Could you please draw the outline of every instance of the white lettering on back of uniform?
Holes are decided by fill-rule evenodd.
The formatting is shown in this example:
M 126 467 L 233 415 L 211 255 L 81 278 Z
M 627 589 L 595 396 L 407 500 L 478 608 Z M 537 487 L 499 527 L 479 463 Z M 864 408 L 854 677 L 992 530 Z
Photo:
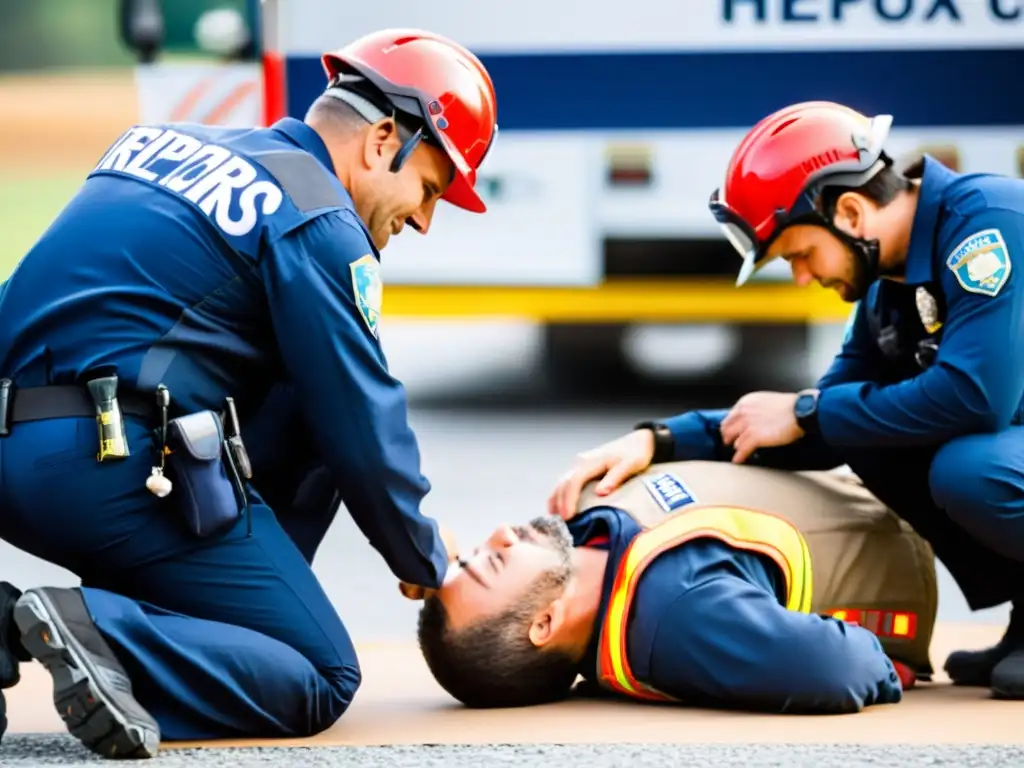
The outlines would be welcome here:
M 244 236 L 256 227 L 260 214 L 269 215 L 277 211 L 283 200 L 283 193 L 277 184 L 268 180 L 257 180 L 258 172 L 251 162 L 222 146 L 210 144 L 172 129 L 141 126 L 130 129 L 112 146 L 97 165 L 95 170 L 108 170 L 126 174 L 157 184 L 193 202 L 227 235 Z M 232 206 L 237 201 L 238 218 L 232 218 Z

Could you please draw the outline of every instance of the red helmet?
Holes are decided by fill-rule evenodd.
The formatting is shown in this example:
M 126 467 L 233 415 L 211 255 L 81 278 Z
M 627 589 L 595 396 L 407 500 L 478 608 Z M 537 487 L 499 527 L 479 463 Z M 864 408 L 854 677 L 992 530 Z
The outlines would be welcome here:
M 741 285 L 768 261 L 765 256 L 768 246 L 784 227 L 796 223 L 811 223 L 832 227 L 817 205 L 822 191 L 829 186 L 859 187 L 890 162 L 882 150 L 893 120 L 889 114 L 869 118 L 850 108 L 830 102 L 815 101 L 789 106 L 763 119 L 748 132 L 733 154 L 727 170 L 724 190 L 715 190 L 708 206 L 728 238 L 744 259 L 736 284 Z
M 428 140 L 446 152 L 455 167 L 453 179 L 442 198 L 459 207 L 482 214 L 487 208 L 475 189 L 476 173 L 488 152 L 497 133 L 496 116 L 496 95 L 490 76 L 478 58 L 461 45 L 439 35 L 416 29 L 389 29 L 369 34 L 341 49 L 323 55 L 321 63 L 333 84 L 340 75 L 353 74 L 361 76 L 386 97 L 395 109 L 417 119 L 427 131 Z

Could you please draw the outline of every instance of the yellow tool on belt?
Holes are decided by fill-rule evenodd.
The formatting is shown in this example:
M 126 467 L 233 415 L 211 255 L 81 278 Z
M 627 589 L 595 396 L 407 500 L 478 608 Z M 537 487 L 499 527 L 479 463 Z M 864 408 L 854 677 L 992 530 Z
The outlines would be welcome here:
M 96 408 L 96 418 L 99 434 L 99 449 L 96 460 L 102 462 L 108 459 L 123 459 L 130 456 L 122 412 L 117 397 L 118 377 L 114 375 L 88 381 L 87 386 Z

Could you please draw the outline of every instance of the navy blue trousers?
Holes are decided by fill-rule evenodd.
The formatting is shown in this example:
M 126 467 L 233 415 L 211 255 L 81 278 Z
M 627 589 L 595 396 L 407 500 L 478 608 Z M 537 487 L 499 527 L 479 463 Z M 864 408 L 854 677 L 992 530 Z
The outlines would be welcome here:
M 252 537 L 248 537 L 244 519 L 224 536 L 199 541 L 184 530 L 170 497 L 158 500 L 143 487 L 155 455 L 149 426 L 128 418 L 130 459 L 96 464 L 97 429 L 93 419 L 66 419 L 18 424 L 0 443 L 0 539 L 71 571 L 82 579 L 84 599 L 97 625 L 128 672 L 138 701 L 156 718 L 167 740 L 239 737 L 299 737 L 318 733 L 336 722 L 349 705 L 360 683 L 359 665 L 349 634 L 311 570 L 312 558 L 335 514 L 338 497 L 289 418 L 294 410 L 288 391 L 278 388 L 243 434 L 253 461 L 258 494 L 252 507 Z
M 1024 598 L 1024 426 L 1017 426 L 998 433 L 971 435 L 957 438 L 936 449 L 893 448 L 843 452 L 842 457 L 861 478 L 867 487 L 924 537 L 957 582 L 971 608 L 977 610 Z

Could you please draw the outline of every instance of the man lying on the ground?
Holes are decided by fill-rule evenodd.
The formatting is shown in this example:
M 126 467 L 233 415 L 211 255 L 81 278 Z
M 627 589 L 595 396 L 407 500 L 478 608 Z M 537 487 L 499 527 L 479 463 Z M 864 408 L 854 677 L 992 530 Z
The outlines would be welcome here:
M 568 696 L 579 674 L 590 692 L 603 691 L 639 699 L 782 713 L 850 713 L 869 705 L 898 702 L 916 678 L 931 675 L 928 652 L 938 602 L 932 549 L 850 475 L 820 472 L 793 473 L 733 464 L 691 461 L 654 466 L 603 498 L 588 485 L 569 524 L 551 514 L 520 527 L 501 526 L 479 549 L 464 553 L 443 587 L 426 598 L 419 620 L 419 644 L 433 676 L 448 693 L 469 707 L 507 707 L 546 703 Z

